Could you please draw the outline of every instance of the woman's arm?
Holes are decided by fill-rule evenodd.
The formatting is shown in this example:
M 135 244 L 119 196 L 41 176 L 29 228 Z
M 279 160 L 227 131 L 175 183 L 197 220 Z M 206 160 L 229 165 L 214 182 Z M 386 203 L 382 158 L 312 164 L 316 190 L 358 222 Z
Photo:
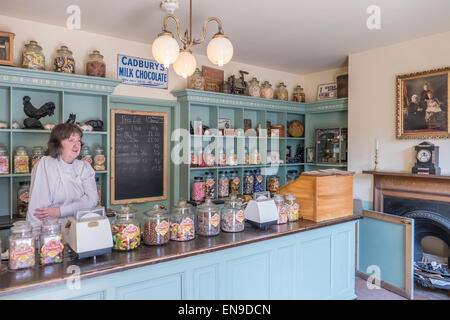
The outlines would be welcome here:
M 36 213 L 36 209 L 44 207 L 49 207 L 51 204 L 51 194 L 46 165 L 47 167 L 47 159 L 43 158 L 34 166 L 32 171 L 31 178 L 29 201 L 27 215 L 26 219 L 33 225 L 40 225 L 41 223 L 39 219 L 34 215 Z
M 82 161 L 81 179 L 82 187 L 85 193 L 78 199 L 69 204 L 60 207 L 61 217 L 75 214 L 77 210 L 82 209 L 89 209 L 95 207 L 98 199 L 97 188 L 95 180 L 95 172 L 89 163 Z

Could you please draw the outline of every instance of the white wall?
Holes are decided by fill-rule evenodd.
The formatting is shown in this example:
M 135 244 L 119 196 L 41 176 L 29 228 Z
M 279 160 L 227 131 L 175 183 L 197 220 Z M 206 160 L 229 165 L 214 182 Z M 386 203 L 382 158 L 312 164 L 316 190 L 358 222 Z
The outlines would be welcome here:
M 379 138 L 379 162 L 378 166 L 381 171 L 393 171 L 410 172 L 414 164 L 414 152 L 413 147 L 423 140 L 396 140 L 395 127 L 396 103 L 395 98 L 396 90 L 395 81 L 396 75 L 433 69 L 450 65 L 450 32 L 435 35 L 355 54 L 351 54 L 349 58 L 349 147 L 349 170 L 359 173 L 355 178 L 354 198 L 372 202 L 372 176 L 360 174 L 362 170 L 373 169 L 374 161 L 375 139 Z M 433 140 L 427 139 L 440 147 L 440 166 L 443 174 L 450 174 L 450 140 Z
M 340 75 L 348 74 L 348 67 L 341 67 L 343 68 L 338 68 L 304 75 L 304 79 L 305 87 L 304 86 L 306 102 L 312 102 L 317 100 L 317 93 L 318 85 L 323 84 L 336 82 L 336 77 Z
M 78 30 L 72 30 L 47 24 L 34 22 L 0 15 L 0 30 L 15 33 L 14 62 L 16 66 L 21 66 L 21 54 L 23 46 L 31 40 L 35 40 L 43 47 L 43 51 L 46 58 L 46 70 L 52 70 L 52 63 L 57 49 L 64 44 L 72 51 L 76 62 L 76 74 L 85 74 L 85 63 L 92 50 L 98 49 L 104 57 L 107 68 L 106 78 L 116 78 L 117 68 L 117 53 L 152 59 L 151 50 L 151 43 L 141 43 Z M 255 75 L 260 82 L 267 80 L 274 86 L 282 81 L 286 84 L 290 95 L 293 88 L 298 84 L 304 85 L 304 81 L 302 76 L 240 63 L 233 61 L 224 66 L 225 79 L 232 74 L 238 75 L 239 70 L 249 71 L 248 80 Z M 113 94 L 163 99 L 175 99 L 170 92 L 172 91 L 186 88 L 186 80 L 175 74 L 171 66 L 169 72 L 169 90 L 123 85 L 119 85 Z M 217 67 L 210 63 L 206 56 L 196 55 L 197 64 L 200 69 L 202 65 Z M 148 31 L 156 37 L 160 30 Z M 240 49 L 235 47 L 235 51 Z

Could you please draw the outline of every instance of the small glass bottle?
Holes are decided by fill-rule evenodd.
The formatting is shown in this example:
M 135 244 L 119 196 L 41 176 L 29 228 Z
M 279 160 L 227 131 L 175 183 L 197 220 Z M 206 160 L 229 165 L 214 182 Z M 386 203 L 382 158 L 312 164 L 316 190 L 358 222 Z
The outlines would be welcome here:
M 236 195 L 232 194 L 228 201 L 225 202 L 224 206 L 221 210 L 221 227 L 222 231 L 229 232 L 239 232 L 243 231 L 245 226 L 244 224 L 245 216 L 244 211 L 242 208 L 242 204 L 239 200 Z
M 252 195 L 254 192 L 254 177 L 251 173 L 250 171 L 246 170 L 244 172 L 244 178 L 243 176 L 244 182 L 243 180 L 244 195 Z
M 97 195 L 98 193 L 97 207 L 101 207 L 102 195 L 102 190 L 101 190 L 102 188 L 98 177 L 96 177 Z
M 47 265 L 51 264 L 62 263 L 63 259 L 63 251 L 64 247 L 63 240 L 63 236 L 61 232 L 61 226 L 57 219 L 53 219 L 49 220 L 44 220 L 42 224 L 40 239 L 40 265 Z
M 38 45 L 37 41 L 31 40 L 29 44 L 25 44 L 22 55 L 22 68 L 25 68 L 39 70 L 45 70 L 45 57 L 42 52 L 42 47 Z
M 221 198 L 225 198 L 229 196 L 229 180 L 227 176 L 227 172 L 219 171 L 218 190 L 218 197 Z
M 79 156 L 81 161 L 85 161 L 92 165 L 92 156 L 90 152 L 90 148 L 86 145 L 83 145 L 80 151 L 80 156 Z
M 205 197 L 214 199 L 216 195 L 216 191 L 215 178 L 213 173 L 207 172 L 205 174 Z
M 275 99 L 288 101 L 288 91 L 286 88 L 286 87 L 282 81 L 277 87 L 277 88 L 275 91 Z
M 89 58 L 86 64 L 86 74 L 89 76 L 101 77 L 105 77 L 106 71 L 106 66 L 103 60 L 103 57 L 98 50 L 94 50 L 89 56 Z
M 94 152 L 93 167 L 95 171 L 101 171 L 106 170 L 105 164 L 106 160 L 106 159 L 103 153 L 104 152 L 103 148 L 99 147 L 94 148 Z
M 261 173 L 260 169 L 256 169 L 254 173 L 254 186 L 253 191 L 256 192 L 262 192 L 264 191 L 263 184 L 263 177 L 261 174 Z
M 249 88 L 248 86 L 249 94 L 250 96 L 255 97 L 260 97 L 261 95 L 261 90 L 259 85 L 259 81 L 254 77 L 248 82 Z
M 199 68 L 196 68 L 194 74 L 188 78 L 188 89 L 203 90 L 204 90 L 205 83 L 205 79 L 202 73 Z
M 120 251 L 128 251 L 136 249 L 140 246 L 141 238 L 140 224 L 135 217 L 135 211 L 130 206 L 126 205 L 122 207 L 120 211 L 116 213 L 116 216 L 111 227 L 112 228 L 113 242 L 113 249 Z
M 18 146 L 15 153 L 14 160 L 14 173 L 29 173 L 29 157 L 26 150 L 24 146 Z
M 21 181 L 23 182 L 19 182 L 19 188 L 17 192 L 17 213 L 19 217 L 25 218 L 27 214 L 29 202 L 30 182 L 28 181 Z
M 143 240 L 144 244 L 149 245 L 161 245 L 167 243 L 170 239 L 170 226 L 169 215 L 166 210 L 162 209 L 159 204 L 155 204 L 152 210 L 145 212 L 144 221 Z
M 273 99 L 273 94 L 274 94 L 272 86 L 268 81 L 264 81 L 261 86 L 260 93 L 261 91 L 261 98 L 272 99 Z
M 197 206 L 197 234 L 204 236 L 214 236 L 219 234 L 220 230 L 220 212 L 219 207 L 212 202 L 212 199 L 206 199 L 204 204 Z
M 56 55 L 54 62 L 54 72 L 71 73 L 71 74 L 75 73 L 75 61 L 72 54 L 72 51 L 69 50 L 68 47 L 63 45 L 60 49 L 57 50 Z
M 9 269 L 14 270 L 28 268 L 35 266 L 35 239 L 32 234 L 32 229 L 31 224 L 27 221 L 16 221 L 11 229 L 11 234 L 9 237 Z
M 299 207 L 297 203 L 295 202 L 296 198 L 294 194 L 290 193 L 285 195 L 285 203 L 288 217 L 288 221 L 290 222 L 299 220 L 300 216 L 299 215 Z
M 237 171 L 232 171 L 231 174 L 230 181 L 229 179 L 230 189 L 230 194 L 233 195 L 238 195 L 240 192 L 240 179 L 238 175 L 237 176 Z
M 0 146 L 0 174 L 9 174 L 9 159 L 8 152 L 6 148 L 2 146 Z
M 288 217 L 286 207 L 284 203 L 284 199 L 282 195 L 280 194 L 276 194 L 274 195 L 274 199 L 277 209 L 278 213 L 278 217 L 277 224 L 282 224 L 287 223 L 288 219 Z
M 36 146 L 32 148 L 31 165 L 31 171 L 34 167 L 38 162 L 44 155 L 44 148 L 41 146 Z
M 305 102 L 305 96 L 304 89 L 299 85 L 297 85 L 293 90 L 292 101 L 301 102 Z
M 191 240 L 195 238 L 195 214 L 191 211 L 192 206 L 183 199 L 179 199 L 178 203 L 174 206 L 172 214 L 170 217 L 170 239 L 177 241 L 187 241 Z
M 206 187 L 202 177 L 198 176 L 196 176 L 195 178 L 194 176 L 194 181 L 192 185 L 192 200 L 195 201 L 203 201 L 205 198 L 205 189 Z

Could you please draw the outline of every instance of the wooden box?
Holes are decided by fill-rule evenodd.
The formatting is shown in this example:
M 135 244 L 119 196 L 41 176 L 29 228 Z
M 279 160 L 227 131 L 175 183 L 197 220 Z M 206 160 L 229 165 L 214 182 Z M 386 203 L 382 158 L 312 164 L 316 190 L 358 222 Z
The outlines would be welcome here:
M 353 215 L 353 174 L 349 175 L 337 175 L 319 176 L 301 175 L 300 177 L 280 188 L 280 194 L 294 193 L 296 197 L 296 201 L 299 206 L 301 216 L 305 219 L 317 222 L 347 216 Z

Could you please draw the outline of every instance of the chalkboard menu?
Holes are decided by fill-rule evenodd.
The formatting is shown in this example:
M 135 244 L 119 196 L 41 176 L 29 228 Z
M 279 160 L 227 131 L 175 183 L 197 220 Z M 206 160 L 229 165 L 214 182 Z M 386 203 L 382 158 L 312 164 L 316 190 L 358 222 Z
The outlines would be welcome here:
M 116 204 L 162 200 L 167 199 L 167 113 L 160 113 L 139 111 L 117 110 L 111 110 L 111 117 L 112 130 L 111 135 L 112 142 L 111 159 L 111 203 Z

